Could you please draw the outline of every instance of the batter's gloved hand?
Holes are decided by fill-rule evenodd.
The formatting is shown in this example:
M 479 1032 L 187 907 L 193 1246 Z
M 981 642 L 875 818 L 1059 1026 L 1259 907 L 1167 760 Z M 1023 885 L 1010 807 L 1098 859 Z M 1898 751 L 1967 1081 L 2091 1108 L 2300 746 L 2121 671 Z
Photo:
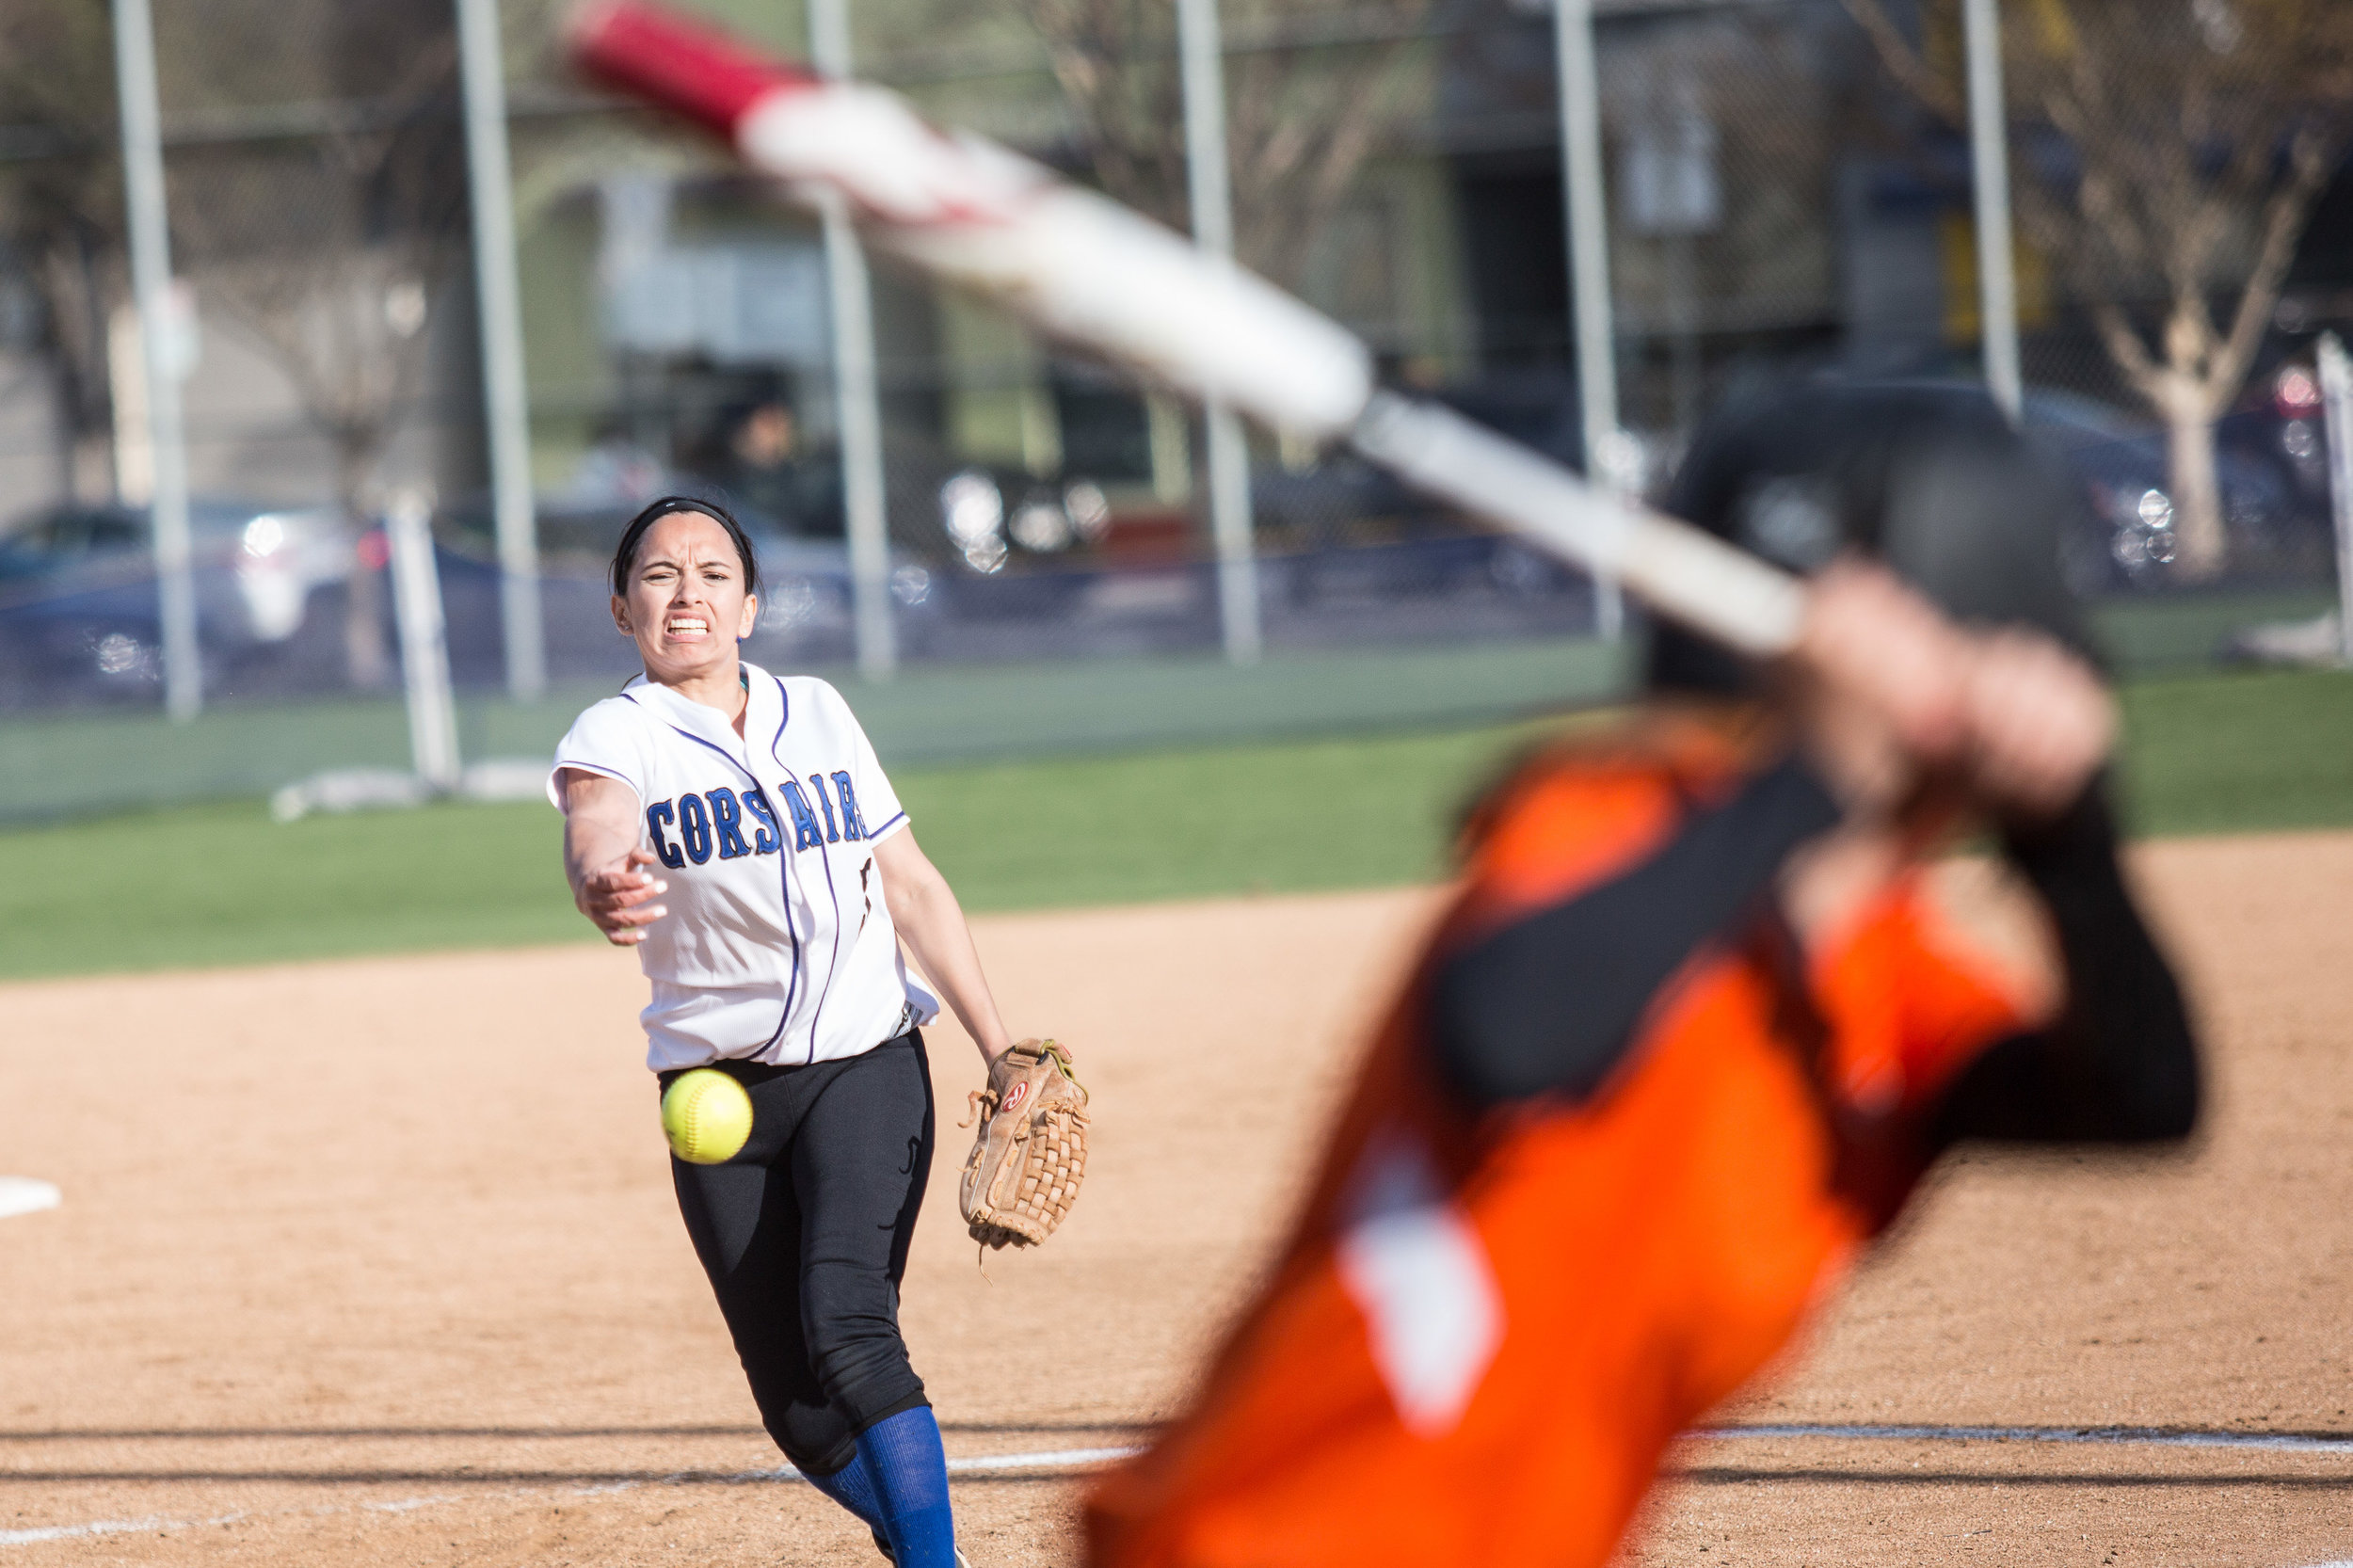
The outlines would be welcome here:
M 960 1208 L 973 1238 L 987 1248 L 1033 1245 L 1049 1236 L 1071 1208 L 1085 1171 L 1088 1094 L 1074 1077 L 1068 1053 L 1052 1040 L 1030 1039 L 1012 1046 L 991 1064 L 988 1088 L 969 1093 L 970 1116 L 960 1127 L 980 1123 L 976 1142 L 965 1164 L 960 1184 Z

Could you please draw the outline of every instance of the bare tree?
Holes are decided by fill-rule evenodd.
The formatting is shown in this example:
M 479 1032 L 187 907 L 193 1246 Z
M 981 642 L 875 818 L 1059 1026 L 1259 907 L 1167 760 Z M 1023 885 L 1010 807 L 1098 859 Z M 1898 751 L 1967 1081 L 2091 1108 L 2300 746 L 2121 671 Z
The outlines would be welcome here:
M 0 166 L 0 233 L 41 300 L 44 333 L 61 438 L 62 489 L 72 491 L 83 450 L 110 437 L 112 421 L 105 328 L 109 310 L 127 291 L 122 245 L 124 212 L 119 163 L 113 153 L 116 108 L 107 10 L 102 0 L 12 0 L 0 8 L 0 130 L 9 155 Z
M 1373 0 L 1345 12 L 1307 0 L 1229 0 L 1225 8 L 1227 34 L 1228 141 L 1237 248 L 1244 263 L 1278 280 L 1295 284 L 1311 247 L 1348 195 L 1368 158 L 1410 108 L 1405 60 L 1430 0 Z M 1164 0 L 1020 0 L 1019 10 L 1040 38 L 1074 120 L 1080 150 L 1107 193 L 1179 229 L 1189 228 L 1183 119 L 1173 7 Z
M 408 8 L 343 8 L 223 3 L 208 8 L 212 38 L 187 54 L 208 102 L 250 111 L 274 100 L 287 133 L 263 143 L 248 137 L 184 153 L 174 171 L 174 210 L 191 264 L 202 266 L 207 296 L 280 366 L 332 450 L 335 496 L 357 537 L 380 501 L 381 462 L 421 381 L 433 287 L 451 270 L 463 232 L 466 188 L 456 101 L 455 34 L 447 12 L 422 19 Z M 364 559 L 354 570 L 345 626 L 349 678 L 360 686 L 384 685 L 391 677 L 381 571 Z
M 2002 44 L 2010 99 L 2063 136 L 2073 155 L 2071 166 L 2021 157 L 2020 215 L 2026 235 L 2058 262 L 2122 376 L 2166 424 L 2183 571 L 2205 576 L 2222 568 L 2227 544 L 2212 427 L 2243 390 L 2313 207 L 2353 137 L 2353 8 L 2339 0 L 2010 0 Z M 1958 37 L 1958 0 L 1924 0 L 1926 44 L 1906 37 L 1879 0 L 1845 0 L 1894 75 L 1931 110 L 1958 127 L 1966 120 L 1956 51 L 1935 43 Z
M 162 96 L 172 144 L 168 174 L 176 261 L 200 277 L 205 300 L 269 353 L 332 448 L 337 497 L 356 535 L 372 508 L 383 455 L 420 381 L 431 286 L 448 271 L 462 234 L 466 187 L 456 104 L 454 22 L 440 8 L 352 7 L 330 0 L 216 0 L 211 5 L 157 8 Z M 78 443 L 112 428 L 104 322 L 127 293 L 109 11 L 104 0 L 11 0 L 0 8 L 0 123 L 16 156 L 0 163 L 0 232 L 40 290 L 64 422 Z M 350 675 L 359 684 L 381 684 L 390 677 L 380 572 L 355 570 L 346 626 Z

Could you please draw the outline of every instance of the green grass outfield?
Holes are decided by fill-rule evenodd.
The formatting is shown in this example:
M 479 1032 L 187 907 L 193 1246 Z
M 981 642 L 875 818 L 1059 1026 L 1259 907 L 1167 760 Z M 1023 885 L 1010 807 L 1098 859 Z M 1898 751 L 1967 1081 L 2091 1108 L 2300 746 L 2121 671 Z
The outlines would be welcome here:
M 1232 746 L 1271 741 L 1506 724 L 1525 715 L 1609 700 L 1629 688 L 1631 648 L 1578 639 L 1534 638 L 1481 644 L 1279 650 L 1259 664 L 1238 668 L 1208 652 L 970 667 L 917 664 L 878 684 L 832 671 L 893 771 L 1082 753 Z M 259 795 L 327 768 L 408 766 L 407 713 L 396 696 L 280 703 L 239 702 L 232 693 L 187 725 L 171 724 L 151 706 L 0 716 L 0 827 Z M 2098 639 L 2126 679 L 2177 678 L 2210 664 L 2222 638 L 2249 624 L 2310 617 L 2334 603 L 2325 587 L 2218 590 L 2109 601 L 2093 610 Z M 459 698 L 460 753 L 467 758 L 547 758 L 578 712 L 612 686 L 575 685 L 523 705 L 476 692 Z
M 0 975 L 18 977 L 595 938 L 571 910 L 558 872 L 558 816 L 545 806 L 462 806 L 273 824 L 257 800 L 242 800 L 0 832 Z M 1467 792 L 1530 732 L 1521 724 L 1414 733 L 1206 744 L 1160 751 L 909 768 L 897 778 L 922 840 L 973 910 L 1096 904 L 1192 896 L 1393 885 L 1438 873 L 1453 815 Z M 2134 830 L 2146 836 L 2353 824 L 2353 675 L 2266 672 L 2144 681 L 2126 687 L 2128 804 Z

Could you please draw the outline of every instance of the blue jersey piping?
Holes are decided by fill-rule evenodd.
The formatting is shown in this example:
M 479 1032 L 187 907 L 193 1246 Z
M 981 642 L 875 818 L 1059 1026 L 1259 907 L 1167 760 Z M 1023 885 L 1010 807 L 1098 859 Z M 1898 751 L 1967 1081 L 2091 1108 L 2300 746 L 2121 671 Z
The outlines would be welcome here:
M 792 972 L 777 1027 L 758 1049 L 764 1051 L 780 1039 L 790 1019 L 791 1010 L 797 994 L 801 966 L 801 946 L 791 910 L 790 879 L 792 856 L 779 853 L 780 889 L 792 955 Z M 756 775 L 724 748 L 672 723 L 669 727 L 680 736 L 713 751 L 744 775 L 756 791 L 760 787 Z M 813 1061 L 813 1025 L 811 1057 Z
M 822 1018 L 823 1006 L 829 996 L 832 980 L 838 974 L 842 926 L 838 890 L 831 873 L 830 856 L 824 845 L 819 844 L 819 853 L 825 869 L 828 891 L 835 917 L 835 934 L 828 971 L 813 1010 L 809 1028 L 808 1061 L 813 1063 L 816 1034 Z M 771 744 L 772 758 L 792 782 L 801 782 L 800 776 L 783 761 L 777 749 L 790 720 L 790 701 L 781 678 L 772 677 L 776 681 L 786 713 Z

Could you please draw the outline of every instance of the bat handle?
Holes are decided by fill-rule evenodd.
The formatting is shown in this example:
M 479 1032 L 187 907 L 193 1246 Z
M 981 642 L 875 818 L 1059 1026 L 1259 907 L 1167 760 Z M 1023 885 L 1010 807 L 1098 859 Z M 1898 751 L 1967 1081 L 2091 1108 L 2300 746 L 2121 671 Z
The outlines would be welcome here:
M 1650 608 L 1748 657 L 1769 660 L 1791 652 L 1797 645 L 1806 615 L 1807 592 L 1801 581 L 1700 529 L 1645 508 L 1638 513 L 1618 574 L 1622 583 Z
M 1799 580 L 1690 525 L 1604 492 L 1548 459 L 1439 405 L 1384 392 L 1373 394 L 1349 435 L 1355 449 L 1416 487 L 1537 545 L 1596 577 L 1615 579 L 1649 607 L 1744 655 L 1769 659 L 1794 648 L 1804 616 L 1805 592 Z

